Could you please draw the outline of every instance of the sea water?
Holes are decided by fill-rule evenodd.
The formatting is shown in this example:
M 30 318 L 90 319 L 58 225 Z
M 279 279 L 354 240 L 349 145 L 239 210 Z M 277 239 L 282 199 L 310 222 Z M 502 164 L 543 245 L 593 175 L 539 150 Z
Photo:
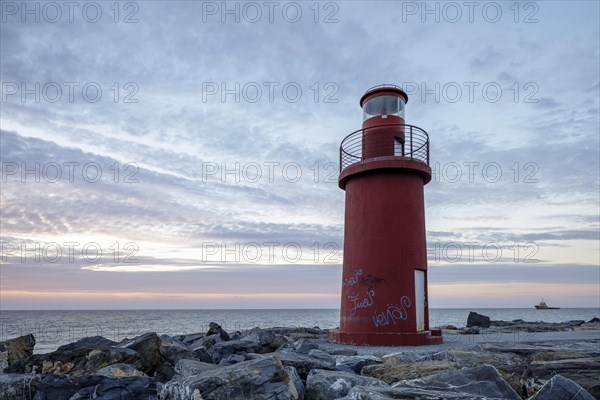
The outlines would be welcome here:
M 53 351 L 58 347 L 85 337 L 99 335 L 115 341 L 133 337 L 146 332 L 172 335 L 202 332 L 206 332 L 210 322 L 218 322 L 228 333 L 258 327 L 306 327 L 335 328 L 339 326 L 339 309 L 279 309 L 275 310 L 257 309 L 245 309 L 243 310 L 100 310 L 4 311 L 0 311 L 0 341 L 32 333 L 36 339 L 35 353 L 43 353 Z M 527 321 L 561 322 L 573 320 L 589 320 L 600 315 L 600 308 L 565 308 L 557 310 L 537 310 L 534 308 L 456 309 L 430 309 L 430 327 L 444 327 L 448 325 L 464 328 L 470 310 L 489 316 L 493 320 L 510 320 L 520 319 Z

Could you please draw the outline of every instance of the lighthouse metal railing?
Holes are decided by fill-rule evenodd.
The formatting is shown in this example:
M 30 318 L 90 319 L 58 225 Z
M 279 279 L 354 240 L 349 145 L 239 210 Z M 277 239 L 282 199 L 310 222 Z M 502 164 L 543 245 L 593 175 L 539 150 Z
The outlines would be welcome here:
M 351 133 L 342 140 L 340 147 L 340 172 L 346 168 L 354 164 L 365 160 L 365 133 L 367 133 L 371 144 L 369 144 L 369 151 L 377 153 L 380 155 L 391 156 L 419 161 L 429 165 L 429 138 L 427 132 L 416 126 L 405 124 L 385 124 L 361 129 Z M 382 140 L 373 140 L 373 136 L 383 135 Z M 387 143 L 387 140 L 392 140 L 394 143 Z M 391 131 L 395 135 L 390 135 Z

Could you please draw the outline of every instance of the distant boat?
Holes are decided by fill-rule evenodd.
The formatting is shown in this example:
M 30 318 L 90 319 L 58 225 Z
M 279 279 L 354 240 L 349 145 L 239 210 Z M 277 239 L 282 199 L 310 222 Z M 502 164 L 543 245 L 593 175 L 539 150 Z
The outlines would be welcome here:
M 539 310 L 547 310 L 560 309 L 560 307 L 551 307 L 547 306 L 543 299 L 542 300 L 538 305 L 535 305 L 535 308 Z

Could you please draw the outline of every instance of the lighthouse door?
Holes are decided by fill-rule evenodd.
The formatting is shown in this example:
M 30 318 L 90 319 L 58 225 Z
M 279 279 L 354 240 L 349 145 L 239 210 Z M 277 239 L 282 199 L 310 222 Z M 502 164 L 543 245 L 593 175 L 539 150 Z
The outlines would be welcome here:
M 424 271 L 415 270 L 415 301 L 416 321 L 416 325 L 417 331 L 421 331 L 425 329 L 424 326 L 424 317 L 425 295 L 425 275 Z

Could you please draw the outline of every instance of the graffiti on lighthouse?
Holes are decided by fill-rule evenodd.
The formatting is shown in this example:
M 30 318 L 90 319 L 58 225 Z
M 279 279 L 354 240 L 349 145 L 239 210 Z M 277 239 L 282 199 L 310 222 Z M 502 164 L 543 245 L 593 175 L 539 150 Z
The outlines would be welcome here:
M 402 296 L 399 305 L 389 304 L 388 305 L 386 310 L 373 316 L 373 320 L 375 327 L 386 326 L 390 324 L 391 321 L 395 326 L 397 321 L 406 321 L 408 317 L 407 309 L 410 308 L 411 304 L 409 297 L 405 296 Z

